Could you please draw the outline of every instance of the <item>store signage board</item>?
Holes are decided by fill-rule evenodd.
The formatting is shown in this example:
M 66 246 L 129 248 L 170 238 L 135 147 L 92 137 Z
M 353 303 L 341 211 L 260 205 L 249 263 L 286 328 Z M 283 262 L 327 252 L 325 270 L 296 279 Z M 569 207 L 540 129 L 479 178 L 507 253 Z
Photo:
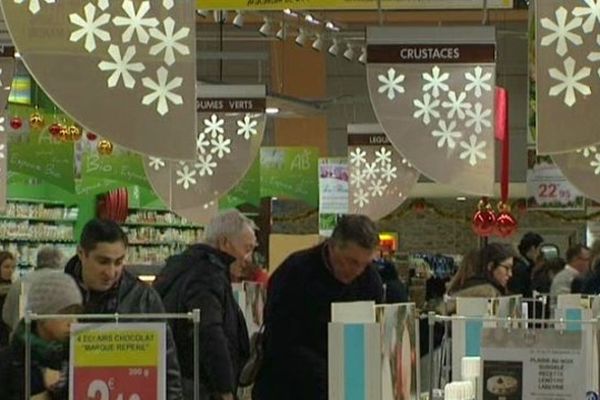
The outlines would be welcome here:
M 43 144 L 15 143 L 10 145 L 10 150 L 8 153 L 8 170 L 18 172 L 42 180 L 57 186 L 70 192 L 74 192 L 74 150 L 72 144 Z
M 106 400 L 112 399 L 135 400 L 157 399 L 155 400 L 166 400 L 166 323 L 123 323 L 117 324 L 74 324 L 71 329 L 70 352 L 69 400 L 88 398 Z
M 481 353 L 483 369 L 482 386 L 482 400 L 489 400 L 502 398 L 508 400 L 526 399 L 531 400 L 554 399 L 558 400 L 585 399 L 588 391 L 586 387 L 586 375 L 581 371 L 585 361 L 581 332 L 573 332 L 548 329 L 533 330 L 515 329 L 484 329 L 482 333 L 482 346 Z
M 260 154 L 261 197 L 274 197 L 301 200 L 313 207 L 318 207 L 319 196 L 318 189 L 318 149 L 313 147 L 261 147 Z
M 319 158 L 319 234 L 326 237 L 330 237 L 340 215 L 348 214 L 348 180 L 349 176 L 346 158 Z
M 262 0 L 197 0 L 197 5 L 198 9 L 214 10 L 283 10 L 287 8 L 294 9 L 300 8 L 304 10 L 376 10 L 379 4 L 378 0 Z M 484 6 L 482 0 L 381 0 L 381 8 L 388 10 L 415 10 L 438 9 L 480 9 Z M 513 7 L 514 0 L 488 0 L 488 8 L 499 9 L 508 9 Z
M 527 203 L 529 209 L 584 209 L 585 197 L 569 182 L 560 169 L 549 156 L 537 156 L 534 150 L 529 150 L 528 157 L 527 186 Z
M 246 174 L 238 184 L 227 193 L 224 197 L 220 199 L 219 204 L 221 209 L 228 209 L 237 207 L 244 204 L 250 204 L 256 207 L 260 207 L 260 159 L 257 157 Z

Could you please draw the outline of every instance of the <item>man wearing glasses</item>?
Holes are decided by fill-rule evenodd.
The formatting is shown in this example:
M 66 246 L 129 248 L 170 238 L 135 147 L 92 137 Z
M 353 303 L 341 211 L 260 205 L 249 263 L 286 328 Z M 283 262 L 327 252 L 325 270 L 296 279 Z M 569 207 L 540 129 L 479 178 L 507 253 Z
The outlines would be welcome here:
M 579 244 L 572 247 L 567 251 L 566 256 L 567 265 L 553 279 L 551 287 L 551 295 L 569 294 L 572 293 L 572 289 L 573 281 L 577 278 L 582 278 L 589 272 L 591 257 L 590 249 L 584 245 Z

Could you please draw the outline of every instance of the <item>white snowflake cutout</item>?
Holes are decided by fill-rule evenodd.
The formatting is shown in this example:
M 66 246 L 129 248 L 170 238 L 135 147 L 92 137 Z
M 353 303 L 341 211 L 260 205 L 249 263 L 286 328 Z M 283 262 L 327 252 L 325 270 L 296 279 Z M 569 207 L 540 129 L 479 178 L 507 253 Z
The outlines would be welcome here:
M 572 13 L 575 17 L 580 17 L 589 16 L 583 24 L 583 31 L 586 33 L 590 33 L 592 32 L 597 21 L 600 22 L 600 0 L 582 0 L 586 3 L 587 7 L 575 7 Z
M 465 112 L 471 108 L 471 104 L 465 101 L 467 97 L 467 93 L 462 92 L 457 96 L 454 91 L 450 91 L 448 94 L 449 101 L 444 101 L 441 106 L 449 109 L 447 116 L 449 119 L 454 118 L 455 113 L 461 120 L 466 116 Z
M 176 169 L 176 173 L 179 178 L 176 180 L 176 184 L 183 187 L 187 191 L 190 187 L 190 185 L 195 185 L 197 182 L 195 178 L 196 170 L 190 169 L 188 165 L 183 165 L 181 169 L 177 170 Z
M 224 119 L 220 119 L 216 114 L 212 114 L 210 119 L 204 119 L 204 126 L 205 124 L 204 133 L 207 134 L 211 134 L 214 138 L 218 134 L 224 134 Z
M 5 129 L 5 124 L 6 120 L 4 116 L 0 117 L 0 132 L 4 132 L 6 128 Z
M 596 154 L 595 155 L 595 160 L 594 160 L 590 162 L 590 166 L 594 167 L 595 168 L 594 173 L 596 175 L 600 175 L 600 154 L 598 153 Z
M 360 170 L 356 168 L 357 169 L 353 169 L 353 170 L 350 177 L 350 184 L 359 188 L 366 183 L 365 175 Z
M 588 55 L 587 59 L 591 62 L 596 62 L 600 61 L 600 52 L 590 52 Z M 600 47 L 600 35 L 597 35 L 596 38 L 596 42 Z M 597 72 L 600 77 L 600 67 L 597 71 Z
M 131 41 L 135 32 L 139 42 L 144 44 L 148 43 L 150 37 L 148 33 L 147 29 L 154 28 L 159 25 L 159 21 L 153 17 L 146 17 L 146 14 L 151 10 L 150 1 L 142 1 L 138 10 L 135 10 L 135 6 L 132 0 L 124 0 L 122 4 L 122 8 L 125 12 L 127 16 L 118 16 L 113 19 L 113 24 L 117 26 L 126 26 L 126 28 L 122 35 L 122 40 L 125 44 Z
M 358 204 L 359 208 L 362 208 L 369 203 L 368 193 L 363 189 L 361 188 L 355 192 L 355 197 L 353 201 L 354 204 Z
M 210 146 L 210 142 L 207 135 L 204 133 L 200 133 L 197 135 L 196 144 L 196 150 L 202 154 L 204 154 L 207 152 L 207 148 Z
M 158 43 L 152 46 L 148 52 L 152 55 L 156 55 L 164 51 L 164 62 L 169 66 L 175 63 L 175 51 L 182 55 L 189 55 L 190 51 L 188 46 L 178 42 L 189 36 L 190 30 L 188 27 L 184 27 L 175 32 L 175 22 L 172 17 L 167 17 L 163 22 L 164 32 L 156 28 L 151 28 L 149 32 L 152 37 L 158 40 Z
M 96 18 L 96 6 L 89 2 L 84 8 L 85 19 L 80 16 L 80 15 L 73 13 L 68 16 L 71 23 L 80 27 L 81 28 L 71 33 L 69 41 L 73 42 L 77 42 L 85 37 L 85 49 L 89 52 L 93 52 L 96 48 L 96 37 L 100 40 L 106 42 L 111 40 L 109 32 L 100 28 L 102 27 L 110 22 L 110 15 L 106 13 Z
M 379 169 L 376 162 L 372 162 L 374 163 L 366 163 L 364 167 L 363 173 L 366 179 L 370 179 L 371 180 L 376 179 Z
M 474 73 L 466 72 L 464 77 L 470 82 L 465 87 L 465 91 L 469 93 L 472 89 L 476 97 L 479 98 L 482 96 L 482 92 L 485 91 L 490 92 L 492 88 L 488 81 L 490 81 L 492 77 L 492 73 L 490 72 L 483 74 L 483 69 L 480 65 L 474 68 Z
M 570 21 L 567 21 L 568 13 L 566 9 L 561 6 L 555 11 L 556 23 L 548 18 L 541 19 L 540 23 L 542 27 L 552 32 L 552 33 L 542 37 L 541 44 L 543 46 L 549 46 L 556 41 L 556 53 L 560 56 L 564 56 L 568 50 L 568 41 L 577 46 L 581 45 L 583 41 L 580 35 L 572 32 L 574 30 L 578 28 L 582 25 L 582 18 L 574 18 Z
M 163 7 L 168 10 L 170 10 L 174 5 L 174 0 L 163 0 L 162 3 Z
M 576 92 L 578 92 L 585 96 L 590 95 L 591 91 L 590 87 L 579 82 L 590 76 L 592 70 L 588 67 L 584 67 L 577 71 L 576 70 L 576 63 L 574 59 L 569 56 L 564 62 L 565 73 L 555 68 L 551 68 L 549 71 L 549 75 L 554 79 L 560 82 L 556 85 L 551 87 L 549 91 L 549 96 L 559 96 L 563 91 L 565 92 L 564 103 L 571 108 L 576 102 Z
M 225 139 L 225 135 L 217 135 L 215 138 L 211 139 L 211 145 L 213 146 L 211 150 L 211 154 L 216 154 L 219 159 L 223 158 L 225 154 L 231 154 L 230 144 L 232 139 Z
M 114 62 L 106 61 L 101 61 L 98 65 L 99 69 L 103 71 L 114 71 L 108 79 L 107 82 L 109 88 L 116 87 L 120 78 L 121 78 L 125 87 L 131 89 L 135 87 L 136 81 L 130 72 L 141 72 L 145 70 L 145 66 L 141 63 L 130 63 L 136 53 L 135 46 L 129 46 L 125 52 L 125 53 L 122 57 L 119 47 L 116 45 L 110 45 L 108 51 Z
M 237 131 L 237 135 L 243 136 L 245 140 L 249 140 L 253 136 L 257 135 L 257 129 L 258 121 L 254 120 L 247 114 L 242 120 L 238 120 L 237 123 L 238 127 Z
M 405 93 L 405 89 L 401 84 L 405 79 L 405 75 L 396 75 L 397 71 L 393 68 L 388 68 L 387 75 L 378 75 L 378 81 L 383 84 L 378 88 L 378 93 L 382 94 L 387 92 L 387 96 L 390 101 L 394 100 L 396 97 L 396 92 L 399 94 Z
M 98 8 L 99 8 L 104 11 L 110 6 L 109 0 L 98 0 L 97 4 Z
M 183 104 L 183 97 L 173 92 L 173 90 L 180 87 L 183 82 L 183 78 L 179 77 L 176 77 L 170 81 L 168 79 L 168 71 L 165 67 L 160 67 L 157 72 L 157 82 L 153 81 L 150 77 L 143 78 L 142 82 L 145 87 L 151 89 L 151 93 L 143 97 L 142 104 L 146 105 L 150 105 L 156 101 L 157 103 L 157 112 L 161 115 L 166 115 L 169 111 L 169 101 L 176 105 L 180 105 Z
M 424 84 L 422 89 L 425 93 L 431 90 L 433 97 L 439 97 L 441 91 L 447 92 L 449 90 L 449 86 L 445 82 L 450 78 L 450 74 L 446 72 L 447 73 L 440 74 L 441 70 L 438 66 L 433 66 L 431 74 L 427 73 L 422 73 L 422 79 L 428 83 Z
M 439 118 L 440 114 L 437 110 L 440 104 L 440 100 L 436 99 L 431 100 L 433 99 L 429 93 L 425 93 L 422 101 L 418 99 L 413 100 L 413 104 L 417 109 L 413 114 L 413 118 L 418 119 L 423 118 L 423 123 L 428 126 L 431 121 L 431 118 Z
M 392 165 L 393 164 L 386 164 L 381 168 L 380 172 L 383 179 L 385 179 L 387 183 L 390 183 L 392 180 L 397 178 L 396 171 L 397 173 L 397 167 Z
M 582 154 L 584 158 L 588 158 L 591 155 L 597 152 L 597 147 L 595 146 L 590 146 L 580 149 L 576 150 L 577 153 Z
M 375 154 L 376 156 L 376 162 L 381 163 L 382 165 L 386 164 L 391 163 L 391 159 L 392 153 L 391 151 L 382 146 L 378 152 L 377 150 Z
M 212 176 L 217 165 L 216 161 L 213 161 L 212 155 L 209 154 L 205 155 L 199 155 L 198 162 L 194 165 L 198 170 L 198 174 L 202 177 L 206 175 L 208 176 Z
M 491 121 L 487 119 L 490 118 L 492 113 L 492 109 L 483 110 L 483 105 L 479 102 L 475 104 L 473 109 L 466 111 L 467 115 L 471 118 L 466 121 L 466 127 L 469 128 L 474 125 L 475 125 L 474 129 L 477 134 L 481 133 L 484 127 L 491 128 Z
M 384 192 L 387 188 L 387 185 L 383 183 L 381 179 L 379 179 L 376 181 L 374 180 L 371 184 L 369 188 L 372 197 L 377 197 L 375 196 L 381 197 L 383 196 Z
M 455 121 L 451 121 L 447 124 L 445 120 L 440 120 L 438 124 L 439 130 L 432 131 L 432 136 L 435 138 L 439 138 L 437 142 L 437 147 L 440 148 L 446 146 L 451 149 L 453 149 L 456 147 L 456 143 L 455 139 L 458 139 L 462 137 L 462 133 L 455 130 L 457 124 Z
M 459 145 L 466 150 L 459 155 L 460 159 L 464 160 L 468 158 L 468 161 L 471 166 L 475 166 L 479 160 L 485 160 L 487 157 L 483 150 L 487 145 L 485 141 L 478 142 L 478 139 L 476 135 L 470 135 L 469 142 L 461 141 Z
M 160 169 L 165 166 L 165 162 L 160 158 L 156 157 L 148 157 L 150 158 L 149 165 L 152 168 L 157 171 Z
M 29 4 L 28 8 L 32 15 L 33 14 L 37 14 L 41 9 L 40 0 L 29 0 Z M 26 2 L 28 0 L 14 0 L 15 5 L 16 4 L 22 4 Z M 45 3 L 50 4 L 54 4 L 57 0 L 43 0 Z
M 6 149 L 6 145 L 4 144 L 0 144 L 0 159 L 4 159 L 5 157 Z
M 366 152 L 361 149 L 361 148 L 357 147 L 350 155 L 350 162 L 353 166 L 358 167 L 359 167 L 364 163 L 366 163 Z

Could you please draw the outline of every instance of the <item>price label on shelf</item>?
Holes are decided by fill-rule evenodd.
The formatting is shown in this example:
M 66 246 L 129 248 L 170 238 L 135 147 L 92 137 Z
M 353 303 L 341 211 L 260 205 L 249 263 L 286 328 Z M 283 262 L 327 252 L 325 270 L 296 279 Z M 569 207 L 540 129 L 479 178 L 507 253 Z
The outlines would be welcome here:
M 166 367 L 165 323 L 120 323 L 118 324 L 77 324 L 73 326 L 71 339 L 70 388 L 70 399 L 119 400 L 164 400 L 166 392 Z

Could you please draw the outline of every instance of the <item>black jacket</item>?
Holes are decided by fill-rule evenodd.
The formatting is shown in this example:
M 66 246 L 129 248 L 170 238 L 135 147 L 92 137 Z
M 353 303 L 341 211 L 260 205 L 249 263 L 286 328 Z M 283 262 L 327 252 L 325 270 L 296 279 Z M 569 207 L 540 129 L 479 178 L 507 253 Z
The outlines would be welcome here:
M 86 314 L 110 314 L 114 313 L 127 314 L 138 314 L 165 313 L 164 307 L 157 292 L 139 280 L 127 270 L 123 271 L 121 279 L 116 287 L 101 293 L 88 291 L 83 284 L 81 276 L 81 266 L 78 256 L 74 256 L 66 265 L 65 272 L 74 278 L 82 293 Z M 170 329 L 168 327 L 167 332 L 167 400 L 181 400 L 183 396 L 180 370 L 174 340 Z
M 287 258 L 272 276 L 269 284 L 265 314 L 265 359 L 254 387 L 253 400 L 316 400 L 327 399 L 328 387 L 328 324 L 331 318 L 331 303 L 338 302 L 365 301 L 382 302 L 383 292 L 381 279 L 373 266 L 368 267 L 363 274 L 347 285 L 338 281 L 326 265 L 326 258 L 328 257 L 326 243 L 297 253 Z
M 519 258 L 515 257 L 512 272 L 512 276 L 508 283 L 508 289 L 511 294 L 521 294 L 525 298 L 532 298 L 532 277 L 533 263 L 525 257 Z
M 235 260 L 228 255 L 208 245 L 199 244 L 191 247 L 183 253 L 170 257 L 155 282 L 155 287 L 163 299 L 167 311 L 180 313 L 200 309 L 200 347 L 200 381 L 209 393 L 235 393 L 238 385 L 239 374 L 249 356 L 249 340 L 245 321 L 241 310 L 233 294 L 230 278 L 229 266 Z M 178 346 L 183 378 L 192 379 L 194 370 L 193 357 L 193 324 L 182 321 L 173 321 L 172 325 L 175 339 Z

